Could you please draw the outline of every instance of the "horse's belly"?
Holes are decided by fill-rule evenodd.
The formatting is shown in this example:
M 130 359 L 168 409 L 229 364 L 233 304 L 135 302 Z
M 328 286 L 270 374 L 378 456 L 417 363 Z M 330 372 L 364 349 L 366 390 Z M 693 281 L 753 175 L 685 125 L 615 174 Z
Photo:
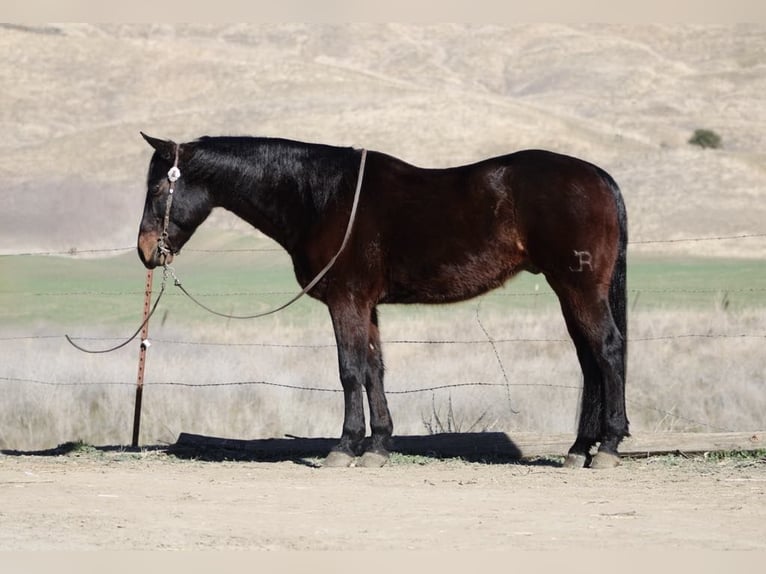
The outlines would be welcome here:
M 391 280 L 383 302 L 392 303 L 445 303 L 463 301 L 480 295 L 503 285 L 506 281 L 524 268 L 524 258 L 519 254 L 514 257 L 501 257 L 494 253 L 470 258 L 459 262 L 455 261 L 438 264 L 427 264 L 414 262 L 405 269 L 392 269 L 390 274 Z

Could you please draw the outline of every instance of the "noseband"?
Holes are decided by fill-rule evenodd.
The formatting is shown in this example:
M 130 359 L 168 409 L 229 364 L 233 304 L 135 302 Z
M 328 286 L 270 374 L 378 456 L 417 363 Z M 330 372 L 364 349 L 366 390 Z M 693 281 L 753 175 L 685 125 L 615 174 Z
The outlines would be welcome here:
M 178 167 L 179 157 L 179 144 L 175 144 L 175 156 L 173 165 L 166 175 L 169 182 L 169 189 L 163 223 L 163 228 L 158 243 L 158 250 L 163 266 L 167 260 L 168 256 L 172 254 L 168 241 L 168 232 L 171 206 L 173 201 L 174 187 L 175 183 L 181 176 L 181 172 Z

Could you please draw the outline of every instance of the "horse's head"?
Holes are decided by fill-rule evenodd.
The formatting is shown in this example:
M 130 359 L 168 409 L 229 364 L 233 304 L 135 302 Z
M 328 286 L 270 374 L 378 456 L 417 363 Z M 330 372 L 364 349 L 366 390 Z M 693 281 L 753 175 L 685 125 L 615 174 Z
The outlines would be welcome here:
M 170 263 L 175 255 L 209 214 L 213 207 L 207 189 L 199 183 L 195 184 L 189 168 L 191 150 L 188 144 L 180 145 L 172 141 L 153 138 L 142 133 L 143 138 L 155 149 L 148 171 L 146 200 L 138 237 L 138 253 L 141 260 L 147 268 L 151 269 L 159 265 Z M 170 170 L 174 167 L 180 169 L 180 176 L 175 182 Z

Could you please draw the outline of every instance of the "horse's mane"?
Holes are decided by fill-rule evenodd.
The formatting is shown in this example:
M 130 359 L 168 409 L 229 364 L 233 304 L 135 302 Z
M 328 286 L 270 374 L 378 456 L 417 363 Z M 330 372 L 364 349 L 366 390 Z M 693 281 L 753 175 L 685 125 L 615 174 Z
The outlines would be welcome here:
M 320 211 L 339 194 L 354 188 L 360 152 L 353 148 L 308 143 L 279 138 L 236 136 L 226 136 L 214 137 L 204 136 L 188 144 L 193 149 L 188 168 L 190 177 L 203 177 L 215 174 L 217 178 L 229 179 L 230 188 L 241 187 L 242 181 L 265 182 L 278 188 L 283 185 L 293 188 L 305 202 Z

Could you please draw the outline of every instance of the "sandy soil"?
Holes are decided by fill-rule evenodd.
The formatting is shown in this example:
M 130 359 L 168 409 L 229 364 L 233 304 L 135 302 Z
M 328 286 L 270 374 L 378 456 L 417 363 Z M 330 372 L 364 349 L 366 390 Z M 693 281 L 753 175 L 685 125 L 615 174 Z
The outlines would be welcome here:
M 526 464 L 490 464 L 401 458 L 383 469 L 320 469 L 313 460 L 270 462 L 207 462 L 179 459 L 158 451 L 128 453 L 95 451 L 63 456 L 0 456 L 0 550 L 77 549 L 131 550 L 136 549 L 254 549 L 317 550 L 359 548 L 378 550 L 401 549 L 456 550 L 511 549 L 766 549 L 766 463 L 762 460 L 706 460 L 701 458 L 659 457 L 628 461 L 611 471 L 568 471 L 547 460 Z

